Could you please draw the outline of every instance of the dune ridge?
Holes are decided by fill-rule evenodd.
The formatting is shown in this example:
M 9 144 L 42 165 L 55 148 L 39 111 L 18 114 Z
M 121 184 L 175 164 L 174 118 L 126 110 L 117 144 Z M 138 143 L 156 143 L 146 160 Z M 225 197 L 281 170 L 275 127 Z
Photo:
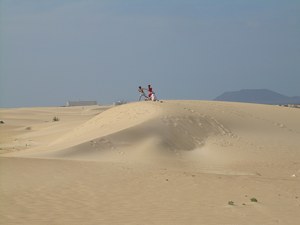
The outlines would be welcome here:
M 95 155 L 99 153 L 99 159 L 101 159 L 101 153 L 109 151 L 119 151 L 123 153 L 125 147 L 127 152 L 134 148 L 147 148 L 157 152 L 161 151 L 161 153 L 170 152 L 177 153 L 183 151 L 191 151 L 195 149 L 203 147 L 207 138 L 218 135 L 232 135 L 231 132 L 215 119 L 207 114 L 203 114 L 187 107 L 183 107 L 179 104 L 171 102 L 160 103 L 156 102 L 142 102 L 128 104 L 112 108 L 96 116 L 49 144 L 48 148 L 51 150 L 46 153 L 36 154 L 36 156 L 43 157 L 61 157 L 66 158 L 79 157 L 88 158 L 88 155 L 92 155 L 93 160 L 96 160 Z
M 111 108 L 96 115 L 85 122 L 65 133 L 56 139 L 49 141 L 48 145 L 36 148 L 31 151 L 21 151 L 15 155 L 24 157 L 57 158 L 87 160 L 105 160 L 109 158 L 120 159 L 135 159 L 135 153 L 141 157 L 144 153 L 146 158 L 151 154 L 156 157 L 175 155 L 190 160 L 190 156 L 195 156 L 193 160 L 201 160 L 198 153 L 215 156 L 224 162 L 230 158 L 232 162 L 241 159 L 245 162 L 259 160 L 276 158 L 280 156 L 282 160 L 289 159 L 291 155 L 298 155 L 295 149 L 299 144 L 297 137 L 300 132 L 298 118 L 300 110 L 275 106 L 238 103 L 199 101 L 167 101 L 163 102 L 140 102 L 127 104 Z M 278 150 L 278 146 L 284 146 L 285 152 Z

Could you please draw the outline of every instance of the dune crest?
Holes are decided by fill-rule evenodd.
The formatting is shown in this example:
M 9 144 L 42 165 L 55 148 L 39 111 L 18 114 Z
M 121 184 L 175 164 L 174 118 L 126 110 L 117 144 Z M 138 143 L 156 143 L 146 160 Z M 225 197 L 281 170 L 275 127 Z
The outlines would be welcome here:
M 135 148 L 143 149 L 147 148 L 157 152 L 159 151 L 163 154 L 169 152 L 190 151 L 202 147 L 209 136 L 222 135 L 230 134 L 230 131 L 215 119 L 210 116 L 175 103 L 169 102 L 160 103 L 156 102 L 141 102 L 139 103 L 133 103 L 112 108 L 96 116 L 67 134 L 52 142 L 49 147 L 56 150 L 45 153 L 45 156 L 50 157 L 76 158 L 78 157 L 89 158 L 90 155 L 94 160 L 101 156 L 102 153 L 107 151 L 114 152 L 118 151 L 123 152 Z

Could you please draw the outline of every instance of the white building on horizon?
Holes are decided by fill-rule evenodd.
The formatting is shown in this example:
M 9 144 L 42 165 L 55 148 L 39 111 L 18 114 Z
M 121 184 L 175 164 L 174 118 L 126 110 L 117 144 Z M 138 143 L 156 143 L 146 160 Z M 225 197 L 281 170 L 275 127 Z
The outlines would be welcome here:
M 67 101 L 66 106 L 66 107 L 75 106 L 86 106 L 97 105 L 97 101 Z

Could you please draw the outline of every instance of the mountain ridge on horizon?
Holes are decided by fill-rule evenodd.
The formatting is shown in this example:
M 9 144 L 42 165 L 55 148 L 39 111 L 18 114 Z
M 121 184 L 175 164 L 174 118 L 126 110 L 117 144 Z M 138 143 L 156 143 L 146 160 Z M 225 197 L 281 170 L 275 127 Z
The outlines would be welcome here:
M 290 97 L 268 89 L 242 89 L 238 91 L 233 91 L 225 92 L 214 99 L 214 100 L 219 101 L 241 102 L 251 103 L 279 105 L 292 104 L 300 104 L 300 96 L 296 96 Z

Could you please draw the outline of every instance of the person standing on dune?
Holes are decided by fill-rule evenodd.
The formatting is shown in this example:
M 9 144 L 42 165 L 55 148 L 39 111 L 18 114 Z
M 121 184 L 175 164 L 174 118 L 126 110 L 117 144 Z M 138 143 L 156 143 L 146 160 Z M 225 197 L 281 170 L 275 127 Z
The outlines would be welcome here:
M 150 100 L 153 93 L 153 90 L 150 84 L 148 86 L 148 98 L 150 98 Z
M 147 89 L 141 87 L 140 85 L 138 89 L 138 90 L 140 93 L 139 102 L 143 96 L 145 99 L 146 100 L 150 99 L 146 96 L 146 95 L 144 91 L 145 90 Z
M 152 88 L 150 84 L 148 86 L 148 99 L 154 101 L 158 101 L 155 95 L 155 93 L 154 93 Z

